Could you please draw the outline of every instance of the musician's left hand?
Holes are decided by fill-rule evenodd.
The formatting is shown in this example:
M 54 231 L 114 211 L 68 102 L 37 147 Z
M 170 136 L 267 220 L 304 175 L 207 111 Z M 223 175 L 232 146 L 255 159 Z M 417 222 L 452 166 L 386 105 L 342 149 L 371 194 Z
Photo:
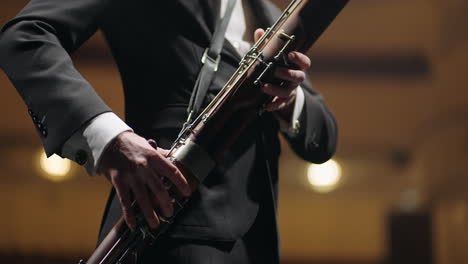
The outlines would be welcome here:
M 280 111 L 281 116 L 289 118 L 291 116 L 296 96 L 296 88 L 305 80 L 306 76 L 305 72 L 311 65 L 310 59 L 304 54 L 299 52 L 293 51 L 288 54 L 288 62 L 293 66 L 292 68 L 280 67 L 276 68 L 274 75 L 277 78 L 284 81 L 282 86 L 268 83 L 263 86 L 263 91 L 267 94 L 274 96 L 271 102 L 265 106 L 265 111 Z M 254 35 L 254 40 L 257 41 L 264 33 L 264 29 L 256 29 Z

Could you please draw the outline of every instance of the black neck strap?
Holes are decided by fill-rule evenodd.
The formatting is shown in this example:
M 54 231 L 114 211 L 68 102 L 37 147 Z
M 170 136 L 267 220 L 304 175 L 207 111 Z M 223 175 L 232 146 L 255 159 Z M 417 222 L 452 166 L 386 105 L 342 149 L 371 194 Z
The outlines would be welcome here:
M 205 51 L 201 59 L 203 65 L 198 75 L 192 92 L 187 111 L 188 115 L 188 118 L 184 126 L 192 121 L 200 111 L 201 106 L 208 90 L 208 88 L 212 81 L 215 73 L 217 71 L 220 60 L 220 55 L 225 39 L 225 33 L 235 5 L 236 0 L 229 0 L 223 17 L 218 20 L 209 46 Z

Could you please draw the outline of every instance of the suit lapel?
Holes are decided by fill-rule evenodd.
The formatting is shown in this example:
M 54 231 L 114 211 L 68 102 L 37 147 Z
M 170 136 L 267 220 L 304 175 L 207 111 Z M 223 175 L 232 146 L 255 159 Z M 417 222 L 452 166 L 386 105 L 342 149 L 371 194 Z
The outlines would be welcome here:
M 256 16 L 257 21 L 256 21 L 258 26 L 264 29 L 271 26 L 273 24 L 274 20 L 274 19 L 268 11 L 270 8 L 266 2 L 265 0 L 249 0 L 252 10 L 252 11 Z
M 221 0 L 204 0 L 204 4 L 208 7 L 209 11 L 209 22 L 210 28 L 214 33 L 214 30 L 216 23 L 219 18 L 221 4 Z
M 266 2 L 266 0 L 249 0 L 250 7 L 255 15 L 256 21 L 255 29 L 258 27 L 265 29 L 268 27 L 270 27 L 277 18 L 274 16 L 279 16 L 277 10 L 272 10 L 274 9 L 272 5 Z M 242 59 L 241 58 L 236 50 L 229 41 L 226 40 L 224 45 L 225 49 L 227 55 L 229 55 L 238 60 Z M 216 2 L 219 4 L 221 0 L 211 0 L 212 2 Z M 218 13 L 219 15 L 219 6 L 218 8 Z M 241 1 L 243 0 L 236 0 Z
M 256 22 L 256 27 L 259 27 L 265 29 L 269 27 L 274 23 L 281 13 L 282 12 L 278 9 L 270 2 L 266 0 L 248 0 L 253 13 L 255 14 Z M 234 59 L 240 60 L 241 58 L 235 49 L 230 42 L 226 40 L 224 45 L 223 54 L 227 55 Z M 216 9 L 212 8 L 212 10 L 216 10 L 216 17 L 220 16 L 219 15 L 219 11 L 220 5 L 221 0 L 206 0 L 212 3 L 212 6 L 216 6 L 217 5 Z M 236 0 L 239 1 L 243 0 Z
M 195 21 L 199 24 L 203 37 L 207 44 L 211 40 L 217 20 L 219 17 L 221 0 L 178 0 L 182 8 L 186 9 L 186 14 L 192 16 Z M 264 0 L 249 0 L 252 10 L 256 16 L 258 26 L 262 28 L 270 27 L 276 18 L 271 15 L 272 7 Z M 234 47 L 232 46 L 230 42 L 226 40 L 224 44 L 224 48 L 222 52 L 223 56 L 226 56 L 233 60 L 237 61 L 241 58 Z M 239 2 L 243 0 L 235 0 Z
M 219 18 L 220 6 L 221 0 L 179 0 L 180 8 L 186 12 L 181 12 L 182 15 L 186 15 L 191 17 L 199 25 L 195 27 L 200 30 L 201 36 L 199 36 L 203 43 L 207 43 L 207 47 L 210 42 L 213 35 L 215 26 L 218 18 Z M 231 59 L 236 61 L 240 59 L 235 50 L 229 42 L 225 40 L 225 49 L 223 49 L 222 53 Z
M 200 39 L 204 39 L 204 42 L 209 43 L 210 40 L 213 33 L 213 23 L 212 20 L 214 19 L 209 17 L 212 15 L 212 11 L 207 9 L 211 8 L 207 4 L 207 0 L 179 0 L 180 6 L 186 12 L 179 12 L 183 15 L 191 16 L 194 21 L 198 24 L 197 28 L 201 29 L 201 34 Z
M 237 51 L 227 39 L 226 38 L 223 44 L 223 51 L 222 49 L 221 54 L 225 59 L 227 58 L 231 60 L 236 63 L 241 59 L 241 57 L 237 52 Z M 213 17 L 213 32 L 220 15 L 221 1 L 222 0 L 204 0 L 208 2 L 208 7 L 209 5 L 212 14 L 211 17 Z M 235 0 L 238 1 L 243 1 L 241 0 Z M 233 17 L 230 19 L 234 19 Z
M 271 25 L 269 17 L 267 15 L 264 10 L 266 10 L 264 6 L 266 4 L 261 0 L 249 0 L 250 7 L 255 15 L 259 15 L 260 16 L 256 16 L 256 26 L 260 27 L 265 28 Z M 226 54 L 227 55 L 236 60 L 240 60 L 243 56 L 240 56 L 235 48 L 234 48 L 230 42 L 226 40 L 224 44 L 224 50 Z M 216 2 L 220 4 L 221 0 L 211 0 L 212 2 Z M 218 12 L 218 17 L 219 15 L 219 6 L 217 10 Z M 235 0 L 238 1 L 243 1 L 241 0 Z

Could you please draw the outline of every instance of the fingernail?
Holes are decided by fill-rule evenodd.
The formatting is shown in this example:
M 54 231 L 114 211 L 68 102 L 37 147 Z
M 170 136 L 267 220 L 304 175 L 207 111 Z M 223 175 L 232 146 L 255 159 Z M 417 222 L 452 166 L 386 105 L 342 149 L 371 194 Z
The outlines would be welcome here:
M 290 52 L 288 55 L 289 60 L 293 60 L 295 57 L 295 53 L 294 52 Z

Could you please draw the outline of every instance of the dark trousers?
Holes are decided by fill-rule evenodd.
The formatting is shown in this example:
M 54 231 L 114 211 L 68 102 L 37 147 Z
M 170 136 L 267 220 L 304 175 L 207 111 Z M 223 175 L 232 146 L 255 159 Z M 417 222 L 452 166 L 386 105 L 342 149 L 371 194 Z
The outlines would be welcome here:
M 259 212 L 254 223 L 248 232 L 241 238 L 236 241 L 204 241 L 177 239 L 163 239 L 153 248 L 148 250 L 138 259 L 138 264 L 240 264 L 247 264 L 251 263 L 260 264 L 264 263 L 273 264 L 279 263 L 277 238 L 274 214 L 269 206 L 264 203 L 260 207 Z

